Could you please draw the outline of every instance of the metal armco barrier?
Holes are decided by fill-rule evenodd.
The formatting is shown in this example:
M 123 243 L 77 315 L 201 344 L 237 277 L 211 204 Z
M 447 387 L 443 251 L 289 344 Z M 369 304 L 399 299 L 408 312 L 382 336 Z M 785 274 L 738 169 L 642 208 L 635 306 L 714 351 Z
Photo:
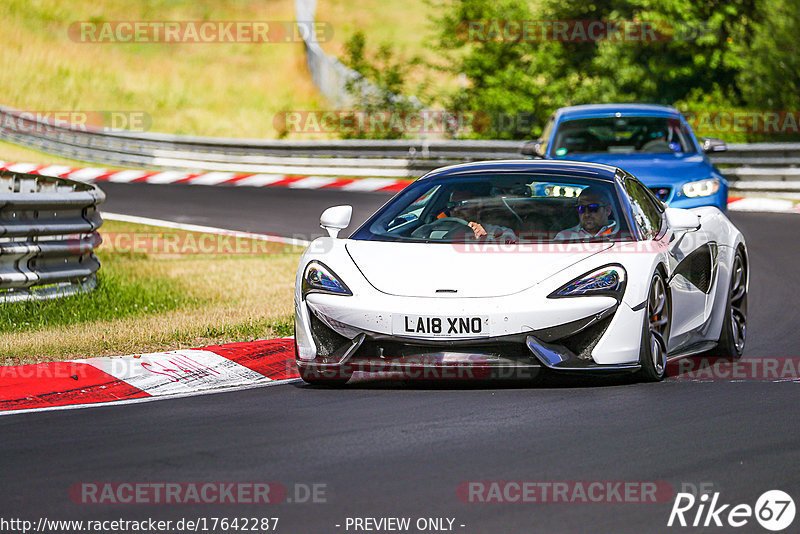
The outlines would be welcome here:
M 119 130 L 107 131 L 77 128 L 66 124 L 56 124 L 0 105 L 0 138 L 27 147 L 78 160 L 117 166 L 190 171 L 202 170 L 253 173 L 414 178 L 438 167 L 459 162 L 492 159 L 519 159 L 522 141 L 464 140 L 268 140 L 202 137 Z M 800 191 L 800 143 L 728 144 L 728 151 L 712 155 L 712 159 L 729 179 L 733 190 Z
M 101 265 L 93 251 L 101 240 L 96 230 L 103 224 L 96 207 L 105 199 L 104 193 L 92 185 L 65 179 L 1 171 L 0 176 L 0 303 L 59 297 L 93 289 L 96 284 L 96 273 Z

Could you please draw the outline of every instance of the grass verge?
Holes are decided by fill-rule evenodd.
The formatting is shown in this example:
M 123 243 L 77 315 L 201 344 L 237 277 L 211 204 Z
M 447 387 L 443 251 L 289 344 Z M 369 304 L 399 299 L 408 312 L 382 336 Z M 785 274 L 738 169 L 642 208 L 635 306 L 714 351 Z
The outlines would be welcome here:
M 0 364 L 6 365 L 199 347 L 211 344 L 243 341 L 291 335 L 294 277 L 300 253 L 299 248 L 276 244 L 252 243 L 248 240 L 222 241 L 222 237 L 107 220 L 103 227 L 104 243 L 98 251 L 102 266 L 98 279 L 98 288 L 91 293 L 50 301 L 4 305 L 0 311 Z M 164 243 L 178 243 L 177 248 L 163 247 Z M 211 248 L 198 247 L 200 243 L 212 244 Z

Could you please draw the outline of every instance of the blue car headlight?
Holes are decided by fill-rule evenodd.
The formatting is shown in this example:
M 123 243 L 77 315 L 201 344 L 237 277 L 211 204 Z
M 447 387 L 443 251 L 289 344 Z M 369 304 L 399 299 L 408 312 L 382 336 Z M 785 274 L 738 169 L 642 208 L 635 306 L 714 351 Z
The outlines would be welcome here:
M 611 296 L 620 301 L 625 290 L 626 278 L 626 272 L 622 266 L 618 265 L 608 265 L 585 274 L 577 278 L 550 294 L 547 298 L 556 298 L 586 296 Z
M 302 280 L 302 294 L 304 299 L 308 293 L 316 292 L 341 295 L 352 296 L 352 292 L 347 286 L 331 269 L 321 262 L 312 259 L 306 267 Z
M 682 191 L 685 196 L 691 198 L 711 196 L 719 191 L 720 187 L 720 181 L 715 178 L 711 178 L 707 179 L 687 183 L 683 186 Z

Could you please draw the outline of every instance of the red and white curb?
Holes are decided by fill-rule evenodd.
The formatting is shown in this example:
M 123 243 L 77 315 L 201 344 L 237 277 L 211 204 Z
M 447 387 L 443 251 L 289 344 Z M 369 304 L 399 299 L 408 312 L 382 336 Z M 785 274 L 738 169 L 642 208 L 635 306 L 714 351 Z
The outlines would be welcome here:
M 173 351 L 15 366 L 0 366 L 0 415 L 48 409 L 60 409 L 133 402 L 198 395 L 215 392 L 283 384 L 298 381 L 299 375 L 294 360 L 293 339 L 273 339 Z
M 66 178 L 86 182 L 139 183 L 158 184 L 182 184 L 264 187 L 285 187 L 295 189 L 330 189 L 359 192 L 397 192 L 409 185 L 413 180 L 404 180 L 381 178 L 347 178 L 331 176 L 287 175 L 281 174 L 247 174 L 228 172 L 214 172 L 194 173 L 174 171 L 164 171 L 128 170 L 112 171 L 102 168 L 90 167 L 76 168 L 60 165 L 45 165 L 30 163 L 0 162 L 0 170 Z M 728 208 L 733 211 L 778 212 L 791 212 L 800 213 L 800 205 L 790 200 L 772 198 L 738 197 L 729 197 Z
M 791 200 L 771 198 L 753 198 L 755 197 L 741 198 L 729 197 L 728 206 L 728 210 L 743 212 L 749 211 L 756 212 L 777 212 L 800 213 L 800 205 Z
M 121 170 L 115 171 L 92 167 L 76 168 L 60 165 L 43 165 L 31 163 L 0 162 L 0 170 L 65 178 L 85 182 L 137 183 L 160 184 L 182 184 L 264 187 L 286 187 L 296 189 L 331 189 L 361 192 L 398 192 L 413 181 L 381 178 L 346 178 L 331 176 L 320 176 L 269 174 L 251 174 L 227 172 L 212 172 L 194 173 L 174 171 Z

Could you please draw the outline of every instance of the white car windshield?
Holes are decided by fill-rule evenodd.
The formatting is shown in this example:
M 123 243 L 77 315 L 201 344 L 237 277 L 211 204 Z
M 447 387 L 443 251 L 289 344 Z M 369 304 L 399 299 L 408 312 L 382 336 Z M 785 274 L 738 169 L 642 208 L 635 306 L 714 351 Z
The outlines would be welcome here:
M 410 186 L 378 212 L 353 235 L 352 239 L 423 242 L 488 241 L 507 243 L 603 240 L 619 241 L 632 239 L 612 182 L 560 176 L 505 174 L 501 175 L 473 176 L 461 179 L 424 180 Z

